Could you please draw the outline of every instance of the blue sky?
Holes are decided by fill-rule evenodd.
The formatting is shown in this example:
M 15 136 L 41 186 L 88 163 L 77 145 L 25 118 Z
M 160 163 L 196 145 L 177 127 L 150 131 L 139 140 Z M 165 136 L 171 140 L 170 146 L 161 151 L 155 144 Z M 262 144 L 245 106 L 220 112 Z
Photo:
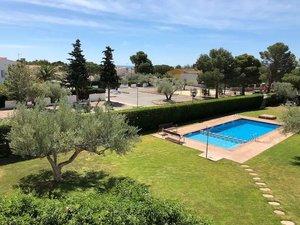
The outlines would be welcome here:
M 115 49 L 115 62 L 119 65 L 130 65 L 129 56 L 140 50 L 145 51 L 154 64 L 186 65 L 193 64 L 201 53 L 206 53 L 213 48 L 224 47 L 236 55 L 247 52 L 256 56 L 269 45 L 279 41 L 288 44 L 297 57 L 300 57 L 300 0 L 294 0 L 147 0 L 0 0 L 0 56 L 5 56 L 11 59 L 17 59 L 19 53 L 28 60 L 39 59 L 47 59 L 51 61 L 66 61 L 68 54 L 72 49 L 71 45 L 78 37 L 82 42 L 82 47 L 88 60 L 98 62 L 102 59 L 101 51 L 108 45 Z

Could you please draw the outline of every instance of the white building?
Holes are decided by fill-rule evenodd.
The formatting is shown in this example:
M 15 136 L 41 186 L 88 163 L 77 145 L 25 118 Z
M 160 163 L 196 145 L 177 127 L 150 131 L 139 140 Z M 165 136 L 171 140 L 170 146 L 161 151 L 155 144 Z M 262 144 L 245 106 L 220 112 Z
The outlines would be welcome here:
M 5 57 L 0 57 L 0 83 L 3 83 L 6 77 L 8 66 L 15 63 L 15 61 L 9 60 Z

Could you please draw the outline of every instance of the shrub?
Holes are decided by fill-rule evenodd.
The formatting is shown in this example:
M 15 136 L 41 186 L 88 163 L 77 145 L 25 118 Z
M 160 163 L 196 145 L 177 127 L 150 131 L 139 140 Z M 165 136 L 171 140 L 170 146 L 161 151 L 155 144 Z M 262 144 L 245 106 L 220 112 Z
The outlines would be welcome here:
M 242 96 L 219 99 L 210 100 L 204 101 L 199 101 L 160 106 L 149 107 L 127 110 L 122 111 L 119 113 L 125 114 L 127 118 L 130 125 L 136 126 L 142 130 L 142 132 L 156 130 L 160 124 L 173 122 L 174 123 L 181 123 L 181 124 L 193 121 L 235 112 L 256 109 L 260 107 L 262 103 L 263 95 L 252 95 L 250 96 Z
M 9 146 L 9 142 L 7 138 L 7 134 L 10 132 L 10 127 L 9 125 L 4 123 L 5 124 L 0 124 L 0 158 L 2 158 L 10 156 L 12 154 Z
M 53 224 L 57 225 L 68 224 L 91 224 L 95 225 L 100 224 L 120 224 L 135 225 L 158 224 L 164 225 L 169 224 L 191 225 L 196 224 L 209 224 L 198 219 L 183 209 L 181 205 L 173 202 L 163 201 L 152 197 L 147 187 L 129 179 L 117 179 L 113 185 L 108 187 L 106 192 L 98 192 L 93 190 L 82 192 L 74 192 L 64 198 L 57 199 L 39 198 L 32 195 L 18 194 L 12 197 L 5 198 L 0 201 L 0 224 L 42 224 L 47 225 Z
M 97 88 L 91 87 L 91 89 L 90 87 L 88 91 L 89 93 L 90 94 L 101 93 L 105 93 L 105 89 L 103 88 Z
M 274 94 L 269 94 L 265 99 L 265 105 L 266 107 L 271 106 L 277 106 L 283 103 L 283 98 L 280 98 L 277 94 L 273 93 Z
M 4 95 L 1 95 L 0 93 L 0 108 L 4 108 L 5 106 L 5 102 L 7 99 L 8 98 Z

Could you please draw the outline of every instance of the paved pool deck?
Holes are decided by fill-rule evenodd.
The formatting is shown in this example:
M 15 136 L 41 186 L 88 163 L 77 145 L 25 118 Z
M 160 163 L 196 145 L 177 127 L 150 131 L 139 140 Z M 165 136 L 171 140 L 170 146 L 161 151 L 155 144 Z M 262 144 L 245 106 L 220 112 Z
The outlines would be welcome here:
M 286 134 L 286 135 L 282 133 L 282 128 L 277 128 L 277 129 L 262 136 L 252 141 L 242 144 L 235 148 L 230 150 L 227 150 L 223 148 L 212 145 L 208 145 L 208 157 L 210 160 L 217 161 L 221 159 L 226 159 L 234 161 L 234 162 L 243 163 L 254 157 L 258 155 L 264 151 L 286 139 L 293 134 Z M 179 127 L 175 131 L 181 135 L 183 135 L 209 127 L 228 122 L 234 120 L 242 118 L 258 121 L 281 125 L 278 121 L 262 119 L 254 117 L 249 117 L 236 114 L 201 122 L 192 124 Z M 206 143 L 205 143 L 187 138 L 185 138 L 183 145 L 200 151 L 200 156 L 206 157 Z M 159 133 L 155 133 L 154 136 L 165 139 L 164 138 L 168 136 L 163 136 Z

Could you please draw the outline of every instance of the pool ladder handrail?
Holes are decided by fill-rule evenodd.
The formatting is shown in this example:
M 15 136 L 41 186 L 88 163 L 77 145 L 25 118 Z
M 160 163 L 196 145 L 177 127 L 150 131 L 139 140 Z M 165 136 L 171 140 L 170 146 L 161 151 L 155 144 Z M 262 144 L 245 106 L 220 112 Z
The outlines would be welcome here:
M 247 141 L 242 139 L 231 137 L 232 136 L 223 135 L 215 133 L 209 131 L 201 130 L 200 132 L 203 134 L 214 137 L 220 138 L 225 140 L 230 141 L 241 144 L 244 143 L 248 142 Z

